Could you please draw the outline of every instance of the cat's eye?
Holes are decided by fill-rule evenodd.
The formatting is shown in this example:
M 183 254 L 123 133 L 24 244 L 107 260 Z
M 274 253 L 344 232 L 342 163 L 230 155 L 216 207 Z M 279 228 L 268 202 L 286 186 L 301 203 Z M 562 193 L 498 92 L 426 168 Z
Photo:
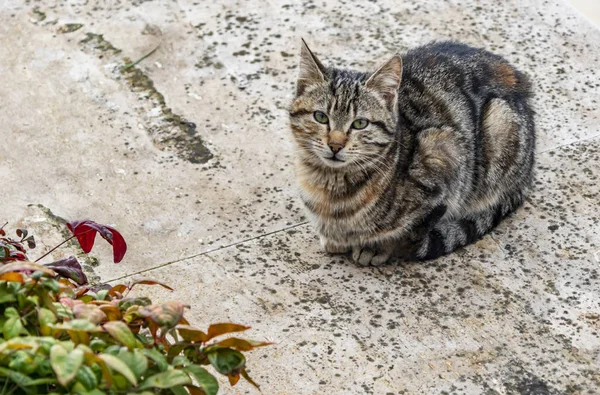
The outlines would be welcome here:
M 352 126 L 353 129 L 359 130 L 363 129 L 367 127 L 369 123 L 369 121 L 365 119 L 357 119 L 353 121 Z
M 326 114 L 320 111 L 315 111 L 314 114 L 314 119 L 318 122 L 322 124 L 327 124 L 329 120 Z

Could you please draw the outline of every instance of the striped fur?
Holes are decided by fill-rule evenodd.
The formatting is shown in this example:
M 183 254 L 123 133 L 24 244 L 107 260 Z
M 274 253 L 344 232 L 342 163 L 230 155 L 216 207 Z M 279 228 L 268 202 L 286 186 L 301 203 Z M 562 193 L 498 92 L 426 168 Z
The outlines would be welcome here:
M 325 67 L 304 43 L 302 49 L 297 94 L 290 107 L 290 124 L 296 147 L 296 170 L 302 198 L 326 251 L 333 253 L 352 252 L 353 258 L 360 264 L 378 265 L 387 261 L 394 251 L 416 260 L 433 259 L 479 239 L 521 205 L 532 183 L 535 139 L 533 112 L 529 104 L 532 89 L 526 77 L 499 56 L 455 42 L 441 42 L 423 46 L 391 59 L 372 74 Z M 368 126 L 362 130 L 353 126 L 356 119 L 368 120 Z

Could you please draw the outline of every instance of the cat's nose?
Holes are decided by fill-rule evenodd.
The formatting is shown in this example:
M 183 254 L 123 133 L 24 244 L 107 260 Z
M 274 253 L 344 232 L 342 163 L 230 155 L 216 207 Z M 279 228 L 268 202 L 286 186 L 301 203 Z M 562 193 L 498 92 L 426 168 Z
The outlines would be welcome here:
M 334 155 L 338 153 L 345 146 L 347 138 L 345 133 L 338 130 L 335 130 L 329 133 L 328 140 L 328 145 Z
M 337 154 L 344 146 L 342 143 L 334 142 L 335 141 L 330 141 L 328 144 L 329 147 L 334 154 Z

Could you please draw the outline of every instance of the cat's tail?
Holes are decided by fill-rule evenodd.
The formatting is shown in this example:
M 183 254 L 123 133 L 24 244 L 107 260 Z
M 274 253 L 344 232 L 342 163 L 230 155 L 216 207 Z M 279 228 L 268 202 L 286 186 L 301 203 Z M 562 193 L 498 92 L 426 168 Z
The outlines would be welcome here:
M 521 194 L 496 204 L 482 211 L 465 216 L 459 219 L 451 220 L 441 220 L 431 227 L 414 249 L 410 257 L 411 260 L 427 260 L 434 259 L 446 254 L 450 253 L 456 249 L 474 242 L 480 239 L 499 224 L 502 220 L 514 212 L 522 203 L 524 197 Z

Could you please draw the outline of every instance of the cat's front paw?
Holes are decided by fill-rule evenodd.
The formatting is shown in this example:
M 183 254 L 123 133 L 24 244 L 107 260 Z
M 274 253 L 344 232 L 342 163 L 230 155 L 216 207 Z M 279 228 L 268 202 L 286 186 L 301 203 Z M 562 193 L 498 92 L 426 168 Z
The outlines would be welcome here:
M 326 239 L 323 237 L 321 237 L 320 240 L 322 246 L 326 253 L 331 254 L 344 254 L 350 251 L 350 247 L 345 245 L 342 245 Z
M 387 262 L 392 257 L 393 248 L 381 248 L 363 247 L 357 246 L 353 247 L 352 256 L 354 262 L 360 265 L 365 266 L 371 265 L 372 266 L 380 266 Z

